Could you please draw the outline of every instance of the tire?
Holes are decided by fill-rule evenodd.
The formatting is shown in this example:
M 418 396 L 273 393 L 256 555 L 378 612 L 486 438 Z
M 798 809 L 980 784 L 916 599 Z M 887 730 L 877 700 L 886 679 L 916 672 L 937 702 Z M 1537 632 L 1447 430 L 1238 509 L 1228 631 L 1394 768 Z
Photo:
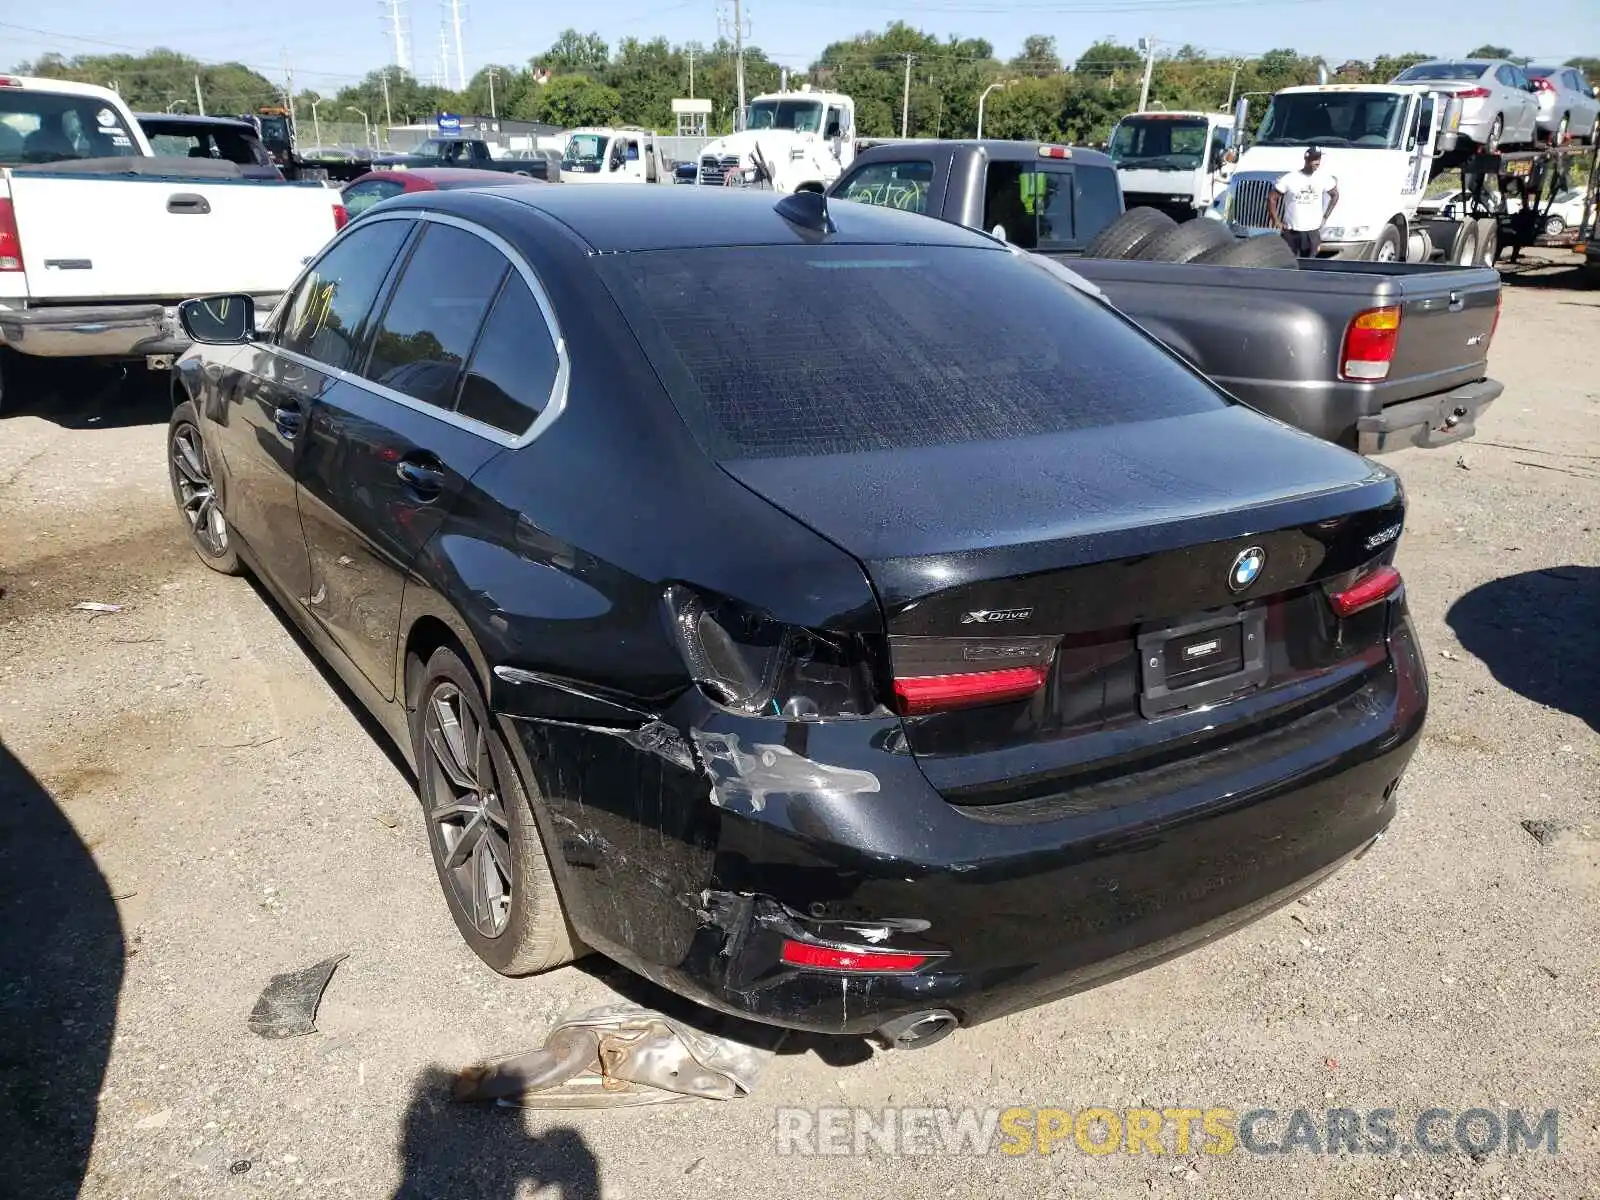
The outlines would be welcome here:
M 1565 232 L 1566 224 L 1562 217 L 1553 214 L 1546 217 L 1543 229 L 1545 235 L 1554 237 L 1559 236 Z
M 1495 217 L 1481 217 L 1476 220 L 1476 236 L 1477 240 L 1475 262 L 1479 265 L 1495 268 L 1499 249 L 1499 224 Z
M 1392 223 L 1386 225 L 1377 238 L 1372 242 L 1367 255 L 1369 261 L 1386 262 L 1405 262 L 1406 243 L 1399 229 Z
M 1223 266 L 1291 269 L 1298 269 L 1299 260 L 1281 236 L 1264 234 L 1234 240 L 1206 252 L 1193 261 L 1200 263 Z
M 1563 114 L 1552 140 L 1552 145 L 1558 147 L 1567 143 L 1570 123 L 1570 114 Z
M 1504 119 L 1503 114 L 1497 114 L 1487 135 L 1484 147 L 1485 153 L 1498 153 L 1504 129 Z
M 477 679 L 453 649 L 443 646 L 428 659 L 412 720 L 412 742 L 418 769 L 418 787 L 436 870 L 449 910 L 464 940 L 488 966 L 502 975 L 519 976 L 545 971 L 572 961 L 579 944 L 567 921 L 523 780 L 499 731 L 487 714 Z M 476 829 L 471 849 L 459 865 L 449 861 Z
M 1459 223 L 1446 253 L 1446 262 L 1455 265 L 1474 265 L 1477 260 L 1478 229 L 1476 220 L 1465 220 Z
M 1144 244 L 1132 257 L 1140 260 L 1179 263 L 1192 262 L 1207 252 L 1225 246 L 1231 246 L 1236 240 L 1235 235 L 1222 222 L 1201 218 L 1179 225 Z
M 1118 259 L 1132 258 L 1148 242 L 1176 228 L 1177 224 L 1170 216 L 1154 208 L 1136 208 L 1128 210 L 1104 228 L 1085 248 L 1084 256 L 1089 258 Z
M 175 500 L 188 528 L 191 544 L 204 564 L 222 574 L 237 575 L 242 569 L 227 520 L 222 511 L 194 402 L 186 400 L 175 408 L 169 421 L 168 450 L 169 477 Z

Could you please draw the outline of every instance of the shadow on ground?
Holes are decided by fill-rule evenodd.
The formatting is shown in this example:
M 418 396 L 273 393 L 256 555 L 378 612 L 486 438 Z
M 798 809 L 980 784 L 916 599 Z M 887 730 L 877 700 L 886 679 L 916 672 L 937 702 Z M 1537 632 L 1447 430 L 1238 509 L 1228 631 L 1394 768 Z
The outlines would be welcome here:
M 1504 286 L 1516 288 L 1569 290 L 1576 291 L 1600 291 L 1600 273 L 1593 272 L 1581 265 L 1527 259 L 1515 264 L 1503 260 L 1499 265 Z
M 0 742 L 0 1145 L 5 1162 L 0 1193 L 38 1200 L 65 1200 L 79 1193 L 94 1137 L 99 1094 L 110 1049 L 126 955 L 121 925 L 109 885 L 55 799 L 4 744 Z
M 1445 619 L 1464 648 L 1485 663 L 1499 683 L 1542 705 L 1573 714 L 1600 731 L 1600 579 L 1600 567 L 1560 566 L 1503 577 L 1472 589 L 1453 604 Z
M 580 1132 L 569 1125 L 559 1125 L 530 1134 L 526 1121 L 541 1119 L 518 1110 L 457 1103 L 451 1097 L 452 1073 L 433 1066 L 415 1083 L 404 1121 L 402 1160 L 403 1177 L 393 1200 L 444 1200 L 456 1197 L 472 1197 L 476 1200 L 509 1200 L 532 1193 L 553 1200 L 598 1200 L 600 1193 L 599 1161 Z
M 148 371 L 140 364 L 121 366 L 81 360 L 35 359 L 0 350 L 0 375 L 4 378 L 0 396 L 0 421 L 12 416 L 31 415 L 70 429 L 101 429 L 165 423 L 171 415 L 170 373 Z

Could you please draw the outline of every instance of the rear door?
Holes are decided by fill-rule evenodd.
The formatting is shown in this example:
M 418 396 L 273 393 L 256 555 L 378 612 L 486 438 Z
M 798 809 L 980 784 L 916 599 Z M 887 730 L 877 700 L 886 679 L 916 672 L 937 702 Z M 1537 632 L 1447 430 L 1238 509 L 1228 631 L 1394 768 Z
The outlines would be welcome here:
M 310 558 L 310 610 L 383 696 L 393 696 L 399 617 L 406 573 L 421 547 L 432 537 L 478 470 L 531 425 L 502 394 L 516 391 L 518 367 L 499 359 L 493 371 L 477 369 L 490 350 L 474 356 L 486 325 L 495 324 L 497 353 L 527 347 L 522 366 L 529 379 L 540 372 L 538 352 L 546 331 L 536 304 L 517 304 L 529 284 L 513 267 L 503 242 L 460 223 L 430 215 L 423 220 L 367 340 L 363 358 L 314 398 L 307 420 L 307 441 L 297 470 L 299 510 Z M 511 386 L 485 387 L 484 374 Z M 376 213 L 369 220 L 379 225 L 392 219 Z
M 336 191 L 272 181 L 206 179 L 198 170 L 192 177 L 126 179 L 103 175 L 56 173 L 45 167 L 15 169 L 10 186 L 32 299 L 183 298 L 225 292 L 270 293 L 286 290 L 306 261 L 335 234 Z

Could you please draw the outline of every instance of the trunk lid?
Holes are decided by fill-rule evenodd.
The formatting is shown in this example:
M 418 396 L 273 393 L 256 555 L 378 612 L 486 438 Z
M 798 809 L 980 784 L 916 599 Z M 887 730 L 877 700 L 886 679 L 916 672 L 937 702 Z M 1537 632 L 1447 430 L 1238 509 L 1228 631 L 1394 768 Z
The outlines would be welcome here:
M 304 264 L 335 232 L 333 212 L 339 193 L 322 187 L 243 178 L 219 179 L 197 170 L 184 176 L 141 177 L 128 174 L 130 161 L 147 170 L 159 160 L 121 160 L 99 175 L 79 163 L 11 169 L 10 184 L 31 300 L 177 299 L 222 292 L 272 293 L 287 289 Z
M 1386 614 L 1380 609 L 1335 621 L 1325 592 L 1359 568 L 1391 555 L 1404 508 L 1398 481 L 1384 468 L 1241 408 L 1023 439 L 816 458 L 737 460 L 722 464 L 738 480 L 858 557 L 873 582 L 885 613 L 889 658 L 896 681 L 974 669 L 1038 666 L 1043 682 L 1014 698 L 948 711 L 903 710 L 908 747 L 947 798 L 969 804 L 999 804 L 1174 752 L 1235 723 L 1259 723 L 1265 711 L 1344 696 L 1353 675 L 1382 661 Z M 1231 575 L 1246 557 L 1258 575 L 1242 587 L 1231 586 Z

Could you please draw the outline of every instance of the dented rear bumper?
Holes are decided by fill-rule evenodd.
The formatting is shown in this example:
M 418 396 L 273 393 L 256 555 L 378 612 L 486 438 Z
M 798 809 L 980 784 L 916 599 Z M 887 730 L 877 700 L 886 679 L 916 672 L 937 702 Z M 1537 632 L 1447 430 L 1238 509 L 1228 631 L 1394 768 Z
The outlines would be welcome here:
M 1427 707 L 1427 679 L 1408 619 L 1394 632 L 1387 664 L 1335 703 L 1279 724 L 1255 742 L 1230 746 L 1199 768 L 1151 771 L 1148 788 L 1120 789 L 1111 802 L 1084 804 L 1065 791 L 1058 804 L 962 808 L 947 801 L 928 781 L 893 719 L 805 723 L 733 716 L 692 694 L 648 727 L 625 729 L 525 718 L 502 718 L 522 765 L 542 795 L 538 814 L 568 914 L 583 941 L 657 983 L 711 1007 L 774 1024 L 822 1032 L 865 1034 L 895 1017 L 946 1008 L 970 1024 L 1051 1000 L 1139 969 L 1252 919 L 1306 889 L 1371 844 L 1394 816 L 1394 788 L 1413 751 Z M 778 956 L 785 937 L 936 954 L 915 973 L 856 976 L 789 967 Z

